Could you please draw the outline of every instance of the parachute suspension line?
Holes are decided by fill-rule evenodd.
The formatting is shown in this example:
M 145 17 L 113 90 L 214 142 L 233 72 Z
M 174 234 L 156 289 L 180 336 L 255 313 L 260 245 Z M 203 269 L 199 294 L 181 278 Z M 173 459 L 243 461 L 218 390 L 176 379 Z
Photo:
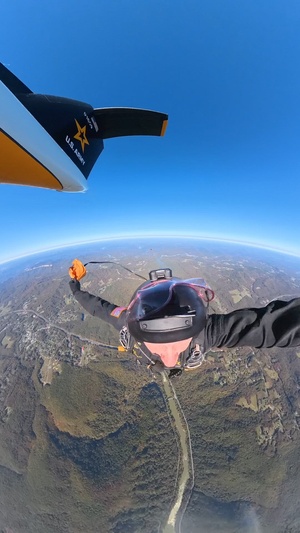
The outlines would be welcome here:
M 148 279 L 143 276 L 140 275 L 130 269 L 119 263 L 112 261 L 90 261 L 84 264 L 84 268 L 85 267 L 89 264 L 113 264 L 117 266 L 121 267 L 129 272 L 142 279 L 146 281 L 148 281 Z
M 154 365 L 155 364 L 153 360 L 144 352 L 139 344 L 138 343 L 138 348 L 143 355 L 148 359 L 150 365 Z

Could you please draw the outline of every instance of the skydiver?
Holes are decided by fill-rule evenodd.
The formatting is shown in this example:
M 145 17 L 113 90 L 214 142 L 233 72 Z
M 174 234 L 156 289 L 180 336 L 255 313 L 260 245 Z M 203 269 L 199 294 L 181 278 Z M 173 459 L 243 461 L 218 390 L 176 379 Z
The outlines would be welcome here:
M 295 298 L 289 301 L 275 300 L 261 308 L 247 308 L 236 310 L 227 314 L 208 314 L 208 303 L 213 297 L 213 292 L 201 279 L 185 280 L 173 277 L 170 269 L 150 271 L 150 279 L 142 284 L 135 292 L 128 306 L 120 307 L 80 289 L 80 280 L 87 272 L 81 261 L 75 260 L 69 270 L 71 291 L 76 299 L 87 312 L 114 326 L 119 332 L 122 347 L 137 356 L 140 362 L 146 364 L 155 372 L 168 371 L 170 377 L 181 374 L 183 370 L 194 370 L 200 367 L 204 360 L 206 352 L 213 348 L 231 348 L 246 346 L 254 348 L 293 347 L 300 345 L 300 298 Z

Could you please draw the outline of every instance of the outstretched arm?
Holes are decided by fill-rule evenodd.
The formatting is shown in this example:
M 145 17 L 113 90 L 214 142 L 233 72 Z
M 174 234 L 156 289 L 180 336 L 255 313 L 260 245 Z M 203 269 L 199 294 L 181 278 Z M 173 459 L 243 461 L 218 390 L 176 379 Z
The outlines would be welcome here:
M 279 300 L 272 301 L 266 306 L 262 308 L 253 308 L 237 310 L 227 314 L 214 314 L 209 316 L 205 332 L 205 350 L 215 347 L 227 347 L 246 346 L 258 348 L 270 348 L 274 346 L 283 347 L 291 347 L 300 345 L 300 298 L 296 298 L 288 302 Z
M 69 282 L 70 287 L 73 294 L 76 299 L 80 304 L 87 312 L 93 316 L 97 317 L 109 323 L 118 329 L 121 329 L 122 325 L 122 321 L 121 314 L 125 309 L 124 307 L 120 307 L 105 300 L 97 296 L 95 296 L 86 291 L 81 290 L 79 281 L 75 279 Z

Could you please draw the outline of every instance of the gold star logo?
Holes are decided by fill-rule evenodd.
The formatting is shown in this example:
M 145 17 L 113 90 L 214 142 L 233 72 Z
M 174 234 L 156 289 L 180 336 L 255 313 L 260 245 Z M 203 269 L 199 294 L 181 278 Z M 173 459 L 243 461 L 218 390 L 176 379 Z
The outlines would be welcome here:
M 83 153 L 84 151 L 86 143 L 88 146 L 89 144 L 89 143 L 86 136 L 86 126 L 82 127 L 80 125 L 76 119 L 75 120 L 77 128 L 77 133 L 73 137 L 81 143 L 81 148 Z

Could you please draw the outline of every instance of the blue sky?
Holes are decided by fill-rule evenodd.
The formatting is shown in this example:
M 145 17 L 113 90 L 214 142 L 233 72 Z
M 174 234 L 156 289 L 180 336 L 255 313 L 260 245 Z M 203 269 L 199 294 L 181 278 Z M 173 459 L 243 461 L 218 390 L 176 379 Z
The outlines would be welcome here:
M 165 234 L 233 239 L 282 249 L 300 255 L 300 178 L 300 1 L 254 0 L 87 0 L 83 3 L 78 1 L 54 0 L 48 3 L 35 0 L 14 0 L 1 6 L 1 61 L 35 92 L 65 96 L 84 101 L 96 107 L 118 106 L 141 107 L 169 113 L 169 124 L 165 138 L 137 137 L 108 140 L 89 178 L 89 191 L 83 194 L 71 194 L 7 185 L 0 185 L 0 216 L 1 238 L 0 262 L 42 249 L 111 236 Z

